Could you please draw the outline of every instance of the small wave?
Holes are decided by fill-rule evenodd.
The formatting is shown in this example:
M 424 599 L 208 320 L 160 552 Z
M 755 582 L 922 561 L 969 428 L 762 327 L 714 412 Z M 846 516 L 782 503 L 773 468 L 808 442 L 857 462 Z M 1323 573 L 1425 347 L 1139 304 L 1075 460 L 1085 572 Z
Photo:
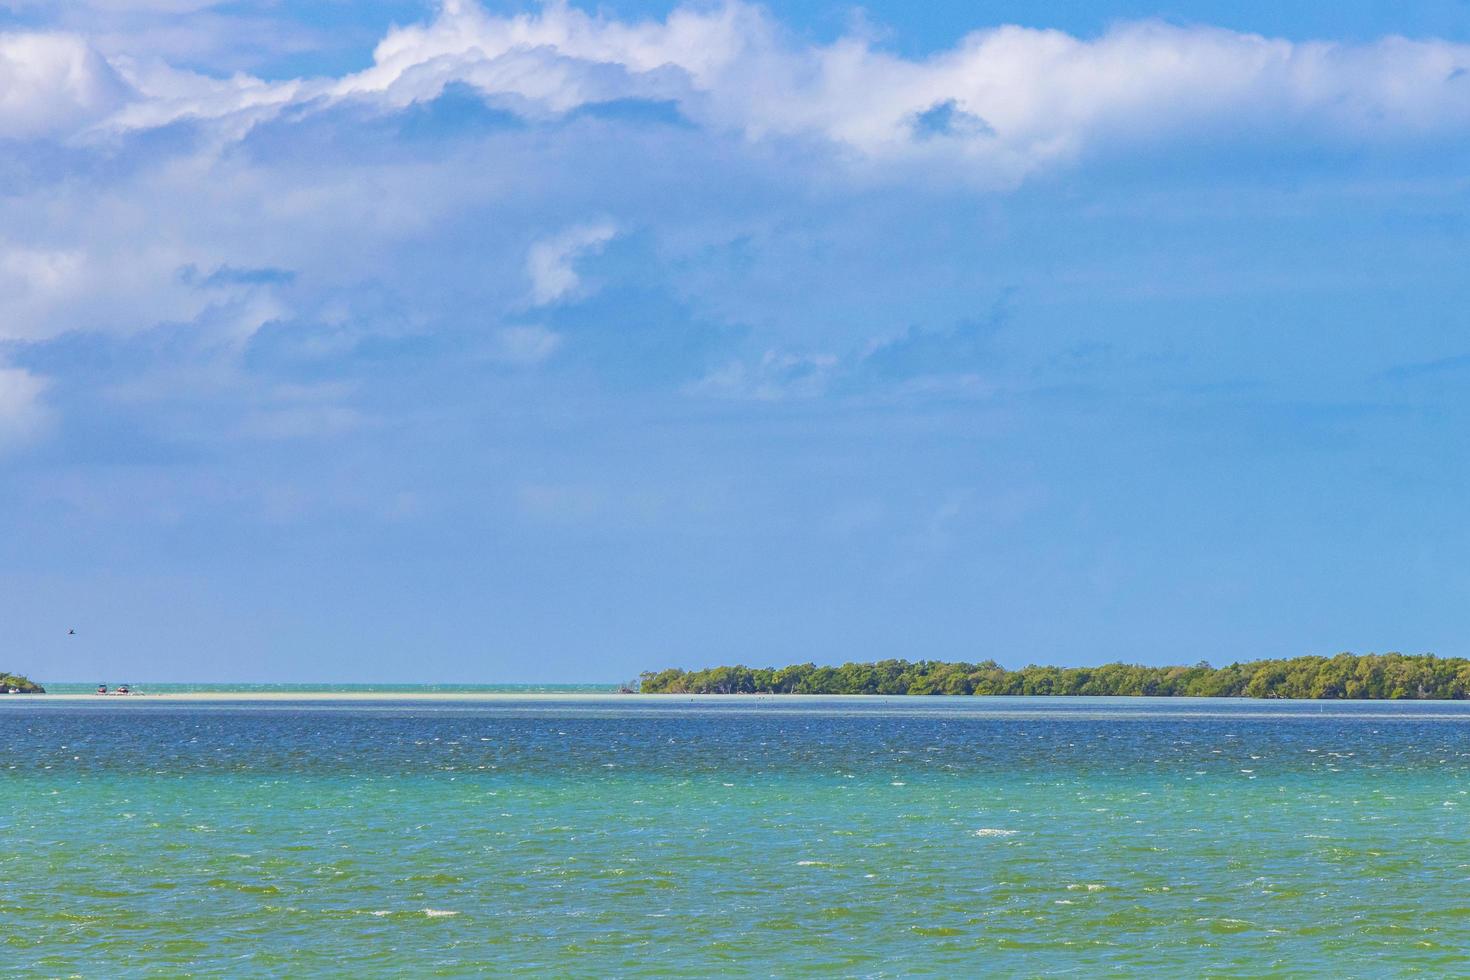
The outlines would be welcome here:
M 980 837 L 1007 837 L 1015 835 L 1019 832 L 1015 830 L 992 828 L 981 828 L 973 831 L 973 836 Z
M 821 867 L 829 866 L 828 862 L 815 860 L 804 860 L 796 862 L 798 866 L 823 866 Z
M 448 917 L 456 916 L 461 914 L 457 911 L 430 909 L 427 908 L 422 910 L 424 915 L 429 918 Z

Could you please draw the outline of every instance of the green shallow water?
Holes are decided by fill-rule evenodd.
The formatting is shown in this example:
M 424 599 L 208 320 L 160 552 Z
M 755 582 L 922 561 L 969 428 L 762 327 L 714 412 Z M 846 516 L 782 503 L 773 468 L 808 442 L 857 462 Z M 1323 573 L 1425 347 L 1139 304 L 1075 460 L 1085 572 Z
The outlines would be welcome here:
M 415 694 L 600 694 L 616 693 L 621 685 L 614 683 L 584 684 L 440 684 L 376 683 L 339 684 L 329 683 L 219 683 L 143 682 L 113 679 L 108 685 L 113 688 L 128 683 L 135 691 L 153 694 L 288 694 L 304 696 L 322 694 L 377 694 L 392 695 Z M 72 682 L 47 682 L 44 686 L 49 694 L 93 694 L 98 687 L 98 683 Z
M 974 699 L 619 700 L 608 698 L 515 703 L 239 704 L 0 702 L 8 758 L 0 770 L 0 894 L 5 972 L 41 976 L 305 975 L 412 976 L 1000 975 L 1437 975 L 1465 973 L 1470 951 L 1470 846 L 1466 833 L 1470 713 L 1464 705 Z

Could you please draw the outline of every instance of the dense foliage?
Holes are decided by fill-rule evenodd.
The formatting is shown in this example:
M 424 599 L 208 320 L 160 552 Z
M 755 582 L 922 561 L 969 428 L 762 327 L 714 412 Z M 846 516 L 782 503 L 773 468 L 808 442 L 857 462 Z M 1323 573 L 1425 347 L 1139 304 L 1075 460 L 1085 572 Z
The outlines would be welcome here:
M 694 671 L 670 669 L 642 674 L 639 690 L 644 693 L 796 693 L 801 694 L 1191 696 L 1326 699 L 1464 699 L 1470 696 L 1470 660 L 1422 655 L 1343 653 L 1333 657 L 1308 656 L 1282 660 L 1261 660 L 1215 668 L 1204 662 L 1193 666 L 1151 667 L 1116 663 L 1093 667 L 1063 668 L 1033 665 L 1010 671 L 989 660 L 979 663 L 891 660 L 820 667 L 810 663 L 779 668 L 717 667 Z
M 12 689 L 16 689 L 23 693 L 44 693 L 44 687 L 22 676 L 0 671 L 0 695 Z

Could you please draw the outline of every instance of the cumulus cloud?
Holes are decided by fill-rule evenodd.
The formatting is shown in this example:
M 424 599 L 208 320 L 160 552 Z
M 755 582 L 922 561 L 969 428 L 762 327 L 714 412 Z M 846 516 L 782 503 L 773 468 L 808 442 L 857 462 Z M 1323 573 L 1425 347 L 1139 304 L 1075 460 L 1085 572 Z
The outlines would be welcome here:
M 792 41 L 758 9 L 735 3 L 704 11 L 677 9 L 666 21 L 631 23 L 602 19 L 555 4 L 536 15 L 496 18 L 467 3 L 453 3 L 432 24 L 395 31 L 379 46 L 374 67 L 340 82 L 338 92 L 376 92 L 393 99 L 428 97 L 454 79 L 526 112 L 561 113 L 588 103 L 638 97 L 674 100 L 688 117 L 752 140 L 787 138 L 823 141 L 868 162 L 947 162 L 983 180 L 1009 184 L 1051 163 L 1070 160 L 1092 147 L 1162 137 L 1187 139 L 1211 130 L 1309 125 L 1332 139 L 1367 140 L 1423 134 L 1470 123 L 1466 81 L 1455 74 L 1470 62 L 1470 48 L 1445 42 L 1390 39 L 1367 45 L 1292 42 L 1209 28 L 1180 28 L 1154 23 L 1127 24 L 1091 41 L 1052 31 L 1005 27 L 972 33 L 954 48 L 920 60 L 897 57 L 853 36 L 822 47 Z
M 575 226 L 531 246 L 527 258 L 527 273 L 531 281 L 533 302 L 538 305 L 552 303 L 574 292 L 580 285 L 580 278 L 575 268 L 575 262 L 580 258 L 600 251 L 618 232 L 612 223 L 603 222 Z
M 0 33 L 0 138 L 29 139 L 67 133 L 98 120 L 119 109 L 130 95 L 128 88 L 114 68 L 81 38 L 64 34 L 40 33 Z
M 1175 142 L 1289 133 L 1294 143 L 1402 143 L 1470 135 L 1470 47 L 1432 39 L 1346 44 L 1290 41 L 1203 27 L 1125 23 L 1093 39 L 1011 26 L 978 31 L 927 57 L 901 57 L 857 33 L 820 45 L 790 32 L 765 8 L 742 2 L 678 7 L 661 20 L 618 19 L 551 2 L 517 15 L 495 15 L 470 0 L 451 0 L 426 21 L 387 31 L 367 68 L 333 77 L 268 78 L 190 70 L 116 36 L 100 40 L 76 17 L 73 31 L 0 34 L 0 341 L 42 345 L 79 333 L 131 334 L 231 357 L 261 328 L 371 360 L 373 345 L 433 352 L 428 335 L 464 327 L 475 364 L 535 365 L 570 347 L 606 365 L 661 366 L 660 382 L 714 396 L 771 400 L 827 394 L 871 376 L 892 384 L 977 384 L 978 368 L 959 369 L 949 343 L 974 362 L 966 336 L 910 336 L 858 360 L 787 351 L 847 349 L 852 338 L 822 336 L 827 307 L 876 295 L 863 280 L 836 292 L 795 284 L 866 249 L 865 236 L 807 232 L 808 193 L 853 175 L 920 186 L 1005 188 L 1098 151 L 1131 152 Z M 619 330 L 603 349 L 565 318 L 590 292 L 580 266 L 624 229 L 638 227 L 647 262 L 628 278 L 646 277 L 714 324 L 753 331 L 745 361 L 638 302 L 644 331 Z M 546 326 L 492 326 L 528 306 L 541 307 Z M 306 428 L 332 429 L 350 417 L 314 409 Z M 454 114 L 467 101 L 481 114 L 470 124 Z M 262 429 L 291 428 L 275 414 Z M 310 320 L 324 332 L 295 337 Z
M 975 180 L 1004 185 L 1098 147 L 1283 128 L 1351 142 L 1423 137 L 1470 126 L 1470 47 L 1445 41 L 1390 38 L 1364 44 L 1297 42 L 1206 27 L 1179 27 L 1151 22 L 1123 24 L 1094 39 L 1013 26 L 975 31 L 952 48 L 923 58 L 900 57 L 855 34 L 819 46 L 794 37 L 761 8 L 733 0 L 716 7 L 678 7 L 663 20 L 625 21 L 550 2 L 533 13 L 494 16 L 471 0 L 447 0 L 432 21 L 392 29 L 377 46 L 371 67 L 339 78 L 264 81 L 241 74 L 220 80 L 119 53 L 108 63 L 77 38 L 40 35 L 0 36 L 0 125 L 20 134 L 84 127 L 106 114 L 104 130 L 148 128 L 185 118 L 216 120 L 231 135 L 287 110 L 315 111 L 347 100 L 397 107 L 435 98 L 450 84 L 470 86 L 492 104 L 535 121 L 622 99 L 668 102 L 705 127 L 751 140 L 794 139 L 832 145 L 843 159 L 866 163 L 944 164 Z
M 624 22 L 552 3 L 533 14 L 494 17 L 468 0 L 450 0 L 432 22 L 393 29 L 377 47 L 371 68 L 337 79 L 304 79 L 270 83 L 242 75 L 220 80 L 119 54 L 111 64 L 79 37 L 47 34 L 0 34 L 0 131 L 19 138 L 83 128 L 106 116 L 112 129 L 149 128 L 187 117 L 250 122 L 292 106 L 368 97 L 397 106 L 436 97 L 450 82 L 469 85 L 511 110 L 532 116 L 562 113 L 591 104 L 633 98 L 676 101 L 688 117 L 756 139 L 777 136 L 822 139 L 874 159 L 959 154 L 972 168 L 1012 180 L 1053 160 L 1070 158 L 1093 143 L 1164 131 L 1182 134 L 1228 120 L 1262 125 L 1306 119 L 1342 136 L 1361 138 L 1463 125 L 1470 119 L 1463 70 L 1470 62 L 1465 45 L 1393 38 L 1366 45 L 1298 43 L 1208 28 L 1180 28 L 1150 23 L 1125 25 L 1089 41 L 1058 32 L 1006 27 L 972 33 L 953 48 L 923 59 L 898 58 L 855 36 L 817 47 L 792 40 L 758 8 L 734 2 L 712 9 L 677 8 L 665 21 Z M 959 138 L 933 141 L 935 132 Z

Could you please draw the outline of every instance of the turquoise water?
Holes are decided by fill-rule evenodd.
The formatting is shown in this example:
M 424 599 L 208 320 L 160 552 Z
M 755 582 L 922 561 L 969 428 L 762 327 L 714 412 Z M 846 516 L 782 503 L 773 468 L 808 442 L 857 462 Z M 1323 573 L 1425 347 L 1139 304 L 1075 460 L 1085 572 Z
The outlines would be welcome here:
M 548 693 L 575 694 L 616 693 L 620 685 L 615 683 L 589 684 L 411 684 L 380 683 L 376 684 L 294 683 L 140 683 L 123 679 L 106 682 L 112 689 L 124 683 L 136 691 L 157 694 L 229 693 L 250 694 L 371 694 L 457 693 L 470 694 L 544 694 Z M 49 694 L 93 694 L 99 684 L 82 682 L 48 682 L 43 685 Z
M 6 760 L 0 771 L 0 894 L 6 974 L 44 976 L 309 975 L 405 976 L 1010 975 L 1391 975 L 1464 973 L 1470 952 L 1470 704 L 1041 699 L 586 699 L 417 703 L 50 701 L 40 697 L 0 701 Z

